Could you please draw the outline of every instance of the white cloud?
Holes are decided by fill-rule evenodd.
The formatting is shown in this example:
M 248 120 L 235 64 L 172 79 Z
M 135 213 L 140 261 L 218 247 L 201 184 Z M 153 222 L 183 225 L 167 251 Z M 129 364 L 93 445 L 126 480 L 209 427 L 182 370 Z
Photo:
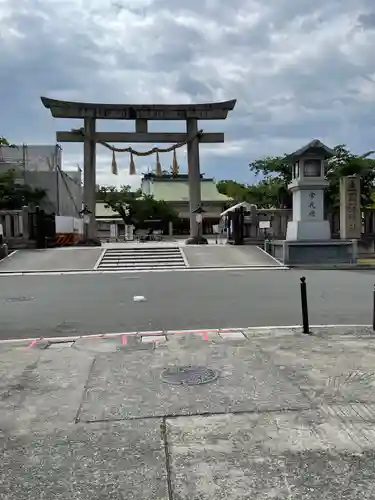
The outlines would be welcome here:
M 0 0 L 0 84 L 2 128 L 0 132 L 14 142 L 53 144 L 56 131 L 80 126 L 78 121 L 53 120 L 38 98 L 43 95 L 69 100 L 134 103 L 191 103 L 238 98 L 237 106 L 225 122 L 203 122 L 202 127 L 207 130 L 226 132 L 226 144 L 216 146 L 202 145 L 201 170 L 220 179 L 230 177 L 250 181 L 248 162 L 260 156 L 290 151 L 317 137 L 331 145 L 344 142 L 359 152 L 374 148 L 375 126 L 373 120 L 375 109 L 375 61 L 373 54 L 375 39 L 375 7 L 372 0 L 332 0 L 328 3 L 321 0 L 268 0 L 235 0 L 228 2 L 216 0 L 33 0 Z M 97 168 L 99 181 L 105 184 L 139 182 L 139 178 L 127 176 L 129 155 L 117 155 L 121 174 L 118 179 L 110 174 L 111 154 L 98 146 Z M 82 146 L 64 145 L 65 166 L 82 164 Z M 100 130 L 131 130 L 131 123 L 100 123 Z M 165 123 L 152 124 L 152 130 L 183 130 L 183 124 Z M 135 159 L 138 172 L 153 167 L 155 159 Z M 186 170 L 186 154 L 179 151 L 180 167 Z M 162 164 L 168 168 L 171 161 L 169 155 L 161 155 Z M 131 145 L 143 150 L 149 145 Z

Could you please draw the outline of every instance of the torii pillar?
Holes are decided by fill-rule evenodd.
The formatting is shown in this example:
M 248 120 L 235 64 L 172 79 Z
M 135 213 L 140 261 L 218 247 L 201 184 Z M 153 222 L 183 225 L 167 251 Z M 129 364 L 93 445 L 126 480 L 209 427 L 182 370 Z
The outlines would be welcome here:
M 96 143 L 147 143 L 151 144 L 162 143 L 175 144 L 187 142 L 190 208 L 190 237 L 186 243 L 194 244 L 207 242 L 199 234 L 199 228 L 194 211 L 201 205 L 201 193 L 199 147 L 199 143 L 224 143 L 224 133 L 205 133 L 199 134 L 198 120 L 222 120 L 227 118 L 228 112 L 234 109 L 237 100 L 206 104 L 146 105 L 101 104 L 63 101 L 41 97 L 43 105 L 50 110 L 53 117 L 58 118 L 84 119 L 84 128 L 77 131 L 60 131 L 56 133 L 57 142 L 79 142 L 84 144 L 84 188 L 83 197 L 85 206 L 92 214 L 87 230 L 87 237 L 94 240 L 97 236 L 95 215 L 96 197 Z M 135 132 L 96 132 L 96 119 L 117 120 L 135 120 Z M 184 120 L 186 124 L 186 133 L 148 133 L 148 120 L 160 121 Z

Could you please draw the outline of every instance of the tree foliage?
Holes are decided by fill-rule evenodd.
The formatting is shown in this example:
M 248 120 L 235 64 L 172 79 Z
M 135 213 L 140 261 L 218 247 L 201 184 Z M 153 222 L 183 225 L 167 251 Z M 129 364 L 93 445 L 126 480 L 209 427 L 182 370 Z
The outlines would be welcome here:
M 292 196 L 287 187 L 292 179 L 292 166 L 287 160 L 287 155 L 277 157 L 264 157 L 249 164 L 250 170 L 257 177 L 263 178 L 253 185 L 240 184 L 234 181 L 222 181 L 218 183 L 218 191 L 231 197 L 236 201 L 245 201 L 256 204 L 260 208 L 292 208 Z M 335 155 L 325 163 L 325 177 L 329 182 L 329 186 L 325 193 L 327 209 L 334 210 L 339 207 L 339 193 L 340 179 L 345 176 L 358 175 L 361 179 L 361 187 L 362 207 L 373 203 L 375 184 L 375 159 L 371 157 L 375 151 L 369 151 L 361 155 L 355 155 L 344 145 L 337 145 L 334 149 Z
M 370 158 L 375 152 L 369 151 L 361 155 L 354 155 L 347 149 L 345 145 L 339 145 L 334 148 L 335 154 L 333 158 L 329 159 L 326 165 L 325 173 L 326 177 L 329 182 L 329 187 L 326 193 L 326 201 L 329 207 L 337 208 L 339 205 L 339 193 L 340 177 L 356 175 L 361 178 L 361 203 L 363 207 L 369 206 L 373 202 L 372 198 L 375 186 L 375 159 Z
M 0 137 L 0 147 L 4 146 L 7 147 L 15 148 L 17 147 L 13 144 L 10 144 L 8 140 L 5 137 L 1 136 Z
M 119 189 L 113 186 L 107 187 L 100 187 L 97 193 L 97 200 L 103 202 L 115 212 L 119 214 L 126 225 L 132 224 L 137 228 L 143 226 L 146 221 L 160 221 L 163 223 L 176 221 L 178 216 L 174 209 L 169 204 L 164 201 L 155 200 L 152 196 L 143 194 L 141 190 L 131 191 L 130 186 L 121 186 Z
M 22 208 L 22 206 L 33 204 L 38 205 L 45 197 L 47 192 L 43 189 L 33 188 L 27 185 L 17 182 L 17 174 L 14 169 L 10 169 L 0 175 L 0 210 L 18 210 Z M 0 136 L 0 149 L 3 147 L 17 148 L 17 146 L 9 142 L 4 136 Z
M 288 208 L 291 196 L 291 195 L 280 178 L 269 175 L 266 175 L 263 179 L 252 185 L 243 184 L 230 180 L 219 181 L 217 184 L 217 188 L 219 192 L 231 198 L 236 202 L 240 202 L 245 201 L 249 203 L 257 205 L 260 208 L 271 208 L 275 207 L 284 208 Z
M 0 175 L 0 210 L 20 210 L 23 206 L 33 204 L 37 205 L 46 197 L 46 191 L 43 189 L 33 188 L 27 185 L 17 183 L 17 178 L 15 170 L 10 170 Z

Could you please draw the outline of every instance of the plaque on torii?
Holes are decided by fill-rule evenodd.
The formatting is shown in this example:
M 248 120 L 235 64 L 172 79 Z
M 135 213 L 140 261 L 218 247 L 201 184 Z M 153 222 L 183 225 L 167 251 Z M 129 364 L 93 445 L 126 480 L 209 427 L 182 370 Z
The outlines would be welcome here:
M 83 198 L 85 206 L 94 214 L 96 201 L 96 143 L 182 143 L 187 142 L 190 212 L 190 237 L 186 243 L 195 244 L 208 242 L 199 233 L 199 228 L 194 211 L 201 203 L 201 192 L 199 150 L 199 143 L 224 143 L 224 133 L 206 133 L 199 131 L 198 120 L 223 120 L 227 118 L 228 112 L 234 109 L 237 100 L 214 103 L 200 104 L 150 105 L 99 104 L 64 101 L 41 97 L 42 104 L 50 110 L 53 118 L 84 119 L 84 126 L 82 130 L 66 131 L 57 131 L 56 136 L 57 142 L 82 142 L 84 146 L 84 179 Z M 115 120 L 135 120 L 135 132 L 96 132 L 96 119 Z M 148 120 L 170 121 L 179 120 L 186 120 L 186 133 L 160 133 L 148 132 Z M 91 217 L 87 230 L 87 237 L 91 239 L 97 238 L 95 217 Z

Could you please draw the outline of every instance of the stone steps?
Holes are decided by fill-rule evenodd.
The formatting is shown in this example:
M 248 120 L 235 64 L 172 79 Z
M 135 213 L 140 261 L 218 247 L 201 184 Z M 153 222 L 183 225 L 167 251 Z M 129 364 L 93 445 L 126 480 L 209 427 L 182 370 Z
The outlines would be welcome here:
M 103 270 L 112 270 L 116 271 L 158 269 L 179 269 L 187 267 L 179 247 L 143 247 L 141 248 L 108 249 L 104 254 L 97 268 L 98 271 Z

